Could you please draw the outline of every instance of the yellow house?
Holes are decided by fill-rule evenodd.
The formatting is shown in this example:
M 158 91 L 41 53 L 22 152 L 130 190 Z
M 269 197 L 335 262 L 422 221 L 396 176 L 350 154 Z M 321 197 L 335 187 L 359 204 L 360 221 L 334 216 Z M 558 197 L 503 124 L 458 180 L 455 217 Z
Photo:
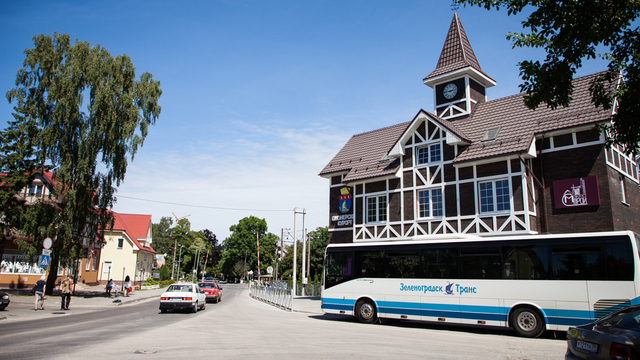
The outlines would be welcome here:
M 147 278 L 152 276 L 152 270 L 154 263 L 155 251 L 152 247 L 152 228 L 151 215 L 127 214 L 114 213 L 114 225 L 112 229 L 104 232 L 105 244 L 102 250 L 99 279 L 99 284 L 106 284 L 110 278 L 120 286 L 128 275 L 133 285 L 138 285 L 144 282 Z

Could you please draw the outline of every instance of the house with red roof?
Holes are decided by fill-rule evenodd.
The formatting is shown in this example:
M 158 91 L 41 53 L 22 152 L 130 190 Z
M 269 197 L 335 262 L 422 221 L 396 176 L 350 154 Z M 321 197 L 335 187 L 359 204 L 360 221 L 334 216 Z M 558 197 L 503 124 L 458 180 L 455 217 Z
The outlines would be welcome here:
M 0 264 L 0 285 L 14 288 L 31 287 L 47 270 L 40 267 L 38 261 L 32 261 L 25 251 L 20 249 L 15 241 L 12 239 L 7 242 Z M 34 204 L 40 202 L 59 204 L 62 200 L 56 192 L 56 182 L 52 172 L 45 170 L 35 170 L 32 184 L 18 192 L 15 196 L 27 205 Z M 77 270 L 77 281 L 89 284 L 96 284 L 98 280 L 98 267 L 102 243 L 96 241 L 92 242 L 84 240 L 82 256 L 78 259 Z M 59 266 L 58 271 L 58 277 L 73 273 L 73 266 L 65 269 Z M 30 239 L 15 233 L 15 239 L 30 241 Z M 0 173 L 0 184 L 5 174 Z
M 139 284 L 145 281 L 148 277 L 152 277 L 152 271 L 156 253 L 152 246 L 152 226 L 151 215 L 113 213 L 114 217 L 113 227 L 103 232 L 105 240 L 100 261 L 99 284 L 105 284 L 111 279 L 122 286 L 125 278 L 129 276 L 132 283 Z
M 423 83 L 434 90 L 434 112 L 421 110 L 409 121 L 380 129 L 354 135 L 322 170 L 319 175 L 329 180 L 329 231 L 331 243 L 425 239 L 464 235 L 489 236 L 517 234 L 559 233 L 631 230 L 640 233 L 640 195 L 637 163 L 620 146 L 605 147 L 605 136 L 593 131 L 595 124 L 610 124 L 611 112 L 593 106 L 588 88 L 596 74 L 574 79 L 572 101 L 569 107 L 552 109 L 543 104 L 535 110 L 528 109 L 523 102 L 524 93 L 488 101 L 487 90 L 497 83 L 482 70 L 460 21 L 455 12 L 434 72 L 423 78 Z

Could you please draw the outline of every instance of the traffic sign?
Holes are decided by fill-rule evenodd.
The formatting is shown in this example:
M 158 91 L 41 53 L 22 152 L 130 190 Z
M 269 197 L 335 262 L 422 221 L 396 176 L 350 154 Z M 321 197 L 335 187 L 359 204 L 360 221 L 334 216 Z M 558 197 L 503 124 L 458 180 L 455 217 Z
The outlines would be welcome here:
M 44 239 L 43 243 L 43 247 L 46 249 L 50 249 L 52 245 L 52 239 L 48 237 Z
M 45 255 L 50 256 L 51 252 L 51 250 L 45 249 L 42 250 L 42 255 Z
M 273 269 L 270 265 L 267 269 L 268 274 L 272 274 L 273 273 Z
M 41 255 L 40 258 L 39 262 L 39 266 L 45 268 L 49 266 L 50 258 L 48 255 Z

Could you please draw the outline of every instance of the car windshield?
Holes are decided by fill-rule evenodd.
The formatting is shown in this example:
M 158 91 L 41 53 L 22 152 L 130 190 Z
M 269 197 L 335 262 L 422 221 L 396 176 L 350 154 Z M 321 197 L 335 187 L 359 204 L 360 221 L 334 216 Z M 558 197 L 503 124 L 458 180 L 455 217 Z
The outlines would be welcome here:
M 216 285 L 213 283 L 201 283 L 199 284 L 200 288 L 216 288 Z
M 192 292 L 192 290 L 191 285 L 171 285 L 167 290 L 167 292 Z
M 625 329 L 636 330 L 640 330 L 640 308 L 631 308 L 629 309 L 625 309 L 611 314 L 597 321 L 597 325 L 602 326 L 612 326 Z

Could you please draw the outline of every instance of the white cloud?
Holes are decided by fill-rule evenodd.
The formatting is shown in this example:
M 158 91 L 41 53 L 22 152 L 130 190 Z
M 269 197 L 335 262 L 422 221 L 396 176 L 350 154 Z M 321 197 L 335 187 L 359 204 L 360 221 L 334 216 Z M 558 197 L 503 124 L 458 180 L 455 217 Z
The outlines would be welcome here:
M 166 145 L 166 150 L 141 149 L 134 162 L 129 165 L 125 181 L 118 191 L 118 202 L 114 208 L 115 212 L 152 214 L 152 220 L 155 224 L 163 216 L 172 216 L 172 212 L 179 217 L 187 215 L 193 230 L 210 229 L 222 240 L 229 235 L 229 227 L 244 217 L 252 215 L 268 220 L 269 231 L 279 235 L 281 228 L 293 228 L 293 208 L 306 208 L 306 229 L 311 230 L 328 224 L 328 180 L 321 178 L 317 175 L 352 135 L 347 133 L 337 133 L 335 129 L 319 125 L 308 125 L 301 129 L 283 128 L 267 124 L 260 126 L 244 122 L 237 121 L 229 123 L 225 130 L 226 140 L 192 142 L 183 153 Z M 302 227 L 302 217 L 298 217 L 297 228 L 300 235 Z

